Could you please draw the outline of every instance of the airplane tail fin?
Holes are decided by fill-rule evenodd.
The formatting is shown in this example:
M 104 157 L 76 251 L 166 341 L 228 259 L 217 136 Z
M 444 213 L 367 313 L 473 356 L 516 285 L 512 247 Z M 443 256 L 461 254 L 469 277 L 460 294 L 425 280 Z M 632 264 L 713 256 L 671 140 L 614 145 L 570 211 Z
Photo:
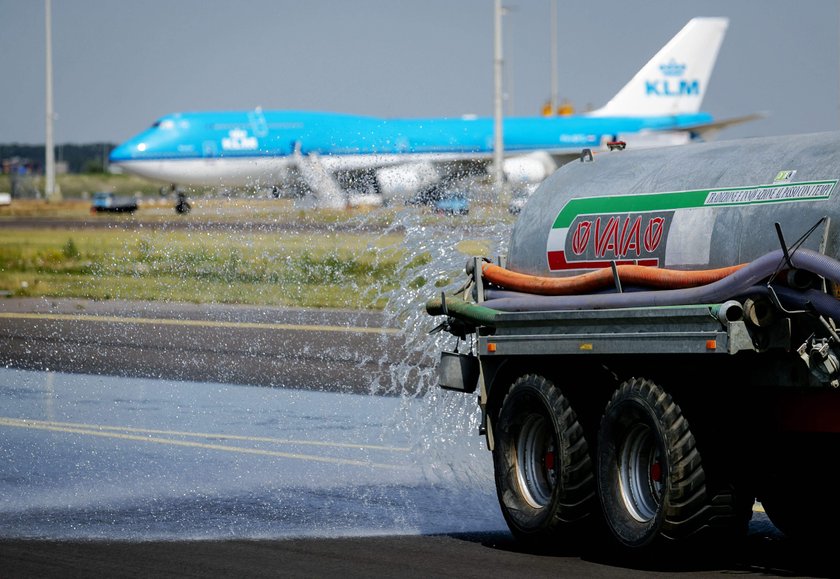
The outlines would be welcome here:
M 714 18 L 698 17 L 690 20 L 683 29 L 666 44 L 604 107 L 592 112 L 589 116 L 660 116 L 698 113 L 700 108 L 717 55 L 728 25 L 728 18 Z

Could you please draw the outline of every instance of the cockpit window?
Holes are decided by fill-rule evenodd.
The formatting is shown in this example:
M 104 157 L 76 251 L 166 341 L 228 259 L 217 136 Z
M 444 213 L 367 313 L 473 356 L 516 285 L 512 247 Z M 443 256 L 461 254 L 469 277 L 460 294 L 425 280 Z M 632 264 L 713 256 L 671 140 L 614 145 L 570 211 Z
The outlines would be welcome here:
M 160 120 L 155 122 L 152 126 L 152 128 L 173 129 L 175 125 L 171 119 Z

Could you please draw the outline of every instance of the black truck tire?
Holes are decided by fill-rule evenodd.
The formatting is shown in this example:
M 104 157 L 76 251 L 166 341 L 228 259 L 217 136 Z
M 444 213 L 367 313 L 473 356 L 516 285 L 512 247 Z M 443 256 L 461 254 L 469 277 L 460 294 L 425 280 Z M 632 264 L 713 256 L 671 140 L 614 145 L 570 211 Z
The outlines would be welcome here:
M 633 550 L 644 548 L 662 540 L 681 540 L 705 524 L 704 511 L 711 517 L 714 511 L 708 505 L 704 471 L 694 438 L 680 408 L 662 388 L 647 379 L 633 378 L 621 384 L 608 403 L 602 419 L 598 437 L 598 490 L 606 524 L 621 547 Z
M 596 508 L 594 474 L 584 431 L 568 401 L 559 388 L 542 376 L 528 374 L 516 380 L 505 398 L 494 430 L 495 442 L 493 453 L 497 494 L 503 515 L 513 535 L 533 547 L 541 548 L 550 546 L 559 538 L 573 538 L 587 524 Z

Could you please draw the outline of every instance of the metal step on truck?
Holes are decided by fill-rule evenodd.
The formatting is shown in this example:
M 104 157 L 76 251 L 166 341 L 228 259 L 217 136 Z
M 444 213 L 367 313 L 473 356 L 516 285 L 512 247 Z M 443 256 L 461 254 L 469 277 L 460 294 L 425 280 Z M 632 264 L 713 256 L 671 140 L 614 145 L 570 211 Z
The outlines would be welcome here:
M 840 133 L 815 134 L 727 141 L 666 148 L 584 155 L 553 173 L 526 202 L 512 230 L 506 258 L 471 258 L 462 288 L 430 299 L 425 308 L 455 339 L 455 350 L 440 353 L 440 386 L 477 396 L 482 415 L 481 432 L 493 456 L 498 502 L 514 537 L 532 545 L 550 545 L 605 529 L 619 549 L 637 554 L 699 543 L 703 539 L 731 541 L 746 534 L 756 500 L 782 533 L 807 540 L 839 537 L 840 506 L 835 489 L 840 483 L 840 239 Z

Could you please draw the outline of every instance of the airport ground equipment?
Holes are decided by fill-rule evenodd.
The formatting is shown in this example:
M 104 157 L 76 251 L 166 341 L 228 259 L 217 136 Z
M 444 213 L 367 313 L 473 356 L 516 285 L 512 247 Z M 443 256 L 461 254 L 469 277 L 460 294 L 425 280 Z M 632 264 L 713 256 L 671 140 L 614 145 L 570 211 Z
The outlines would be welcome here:
M 772 521 L 787 535 L 811 538 L 838 534 L 840 467 L 840 237 L 840 133 L 822 133 L 585 155 L 559 169 L 529 198 L 513 228 L 506 258 L 471 258 L 467 266 L 467 283 L 458 291 L 429 300 L 427 313 L 444 318 L 438 327 L 470 345 L 441 353 L 440 386 L 478 395 L 482 433 L 493 456 L 499 504 L 513 535 L 526 542 L 556 544 L 605 529 L 620 549 L 641 553 L 707 539 L 733 539 L 745 534 L 757 498 Z
M 91 209 L 91 213 L 100 212 L 127 213 L 132 213 L 138 209 L 138 204 L 136 199 L 132 197 L 128 198 L 122 198 L 117 196 L 111 192 L 95 192 L 92 199 Z

